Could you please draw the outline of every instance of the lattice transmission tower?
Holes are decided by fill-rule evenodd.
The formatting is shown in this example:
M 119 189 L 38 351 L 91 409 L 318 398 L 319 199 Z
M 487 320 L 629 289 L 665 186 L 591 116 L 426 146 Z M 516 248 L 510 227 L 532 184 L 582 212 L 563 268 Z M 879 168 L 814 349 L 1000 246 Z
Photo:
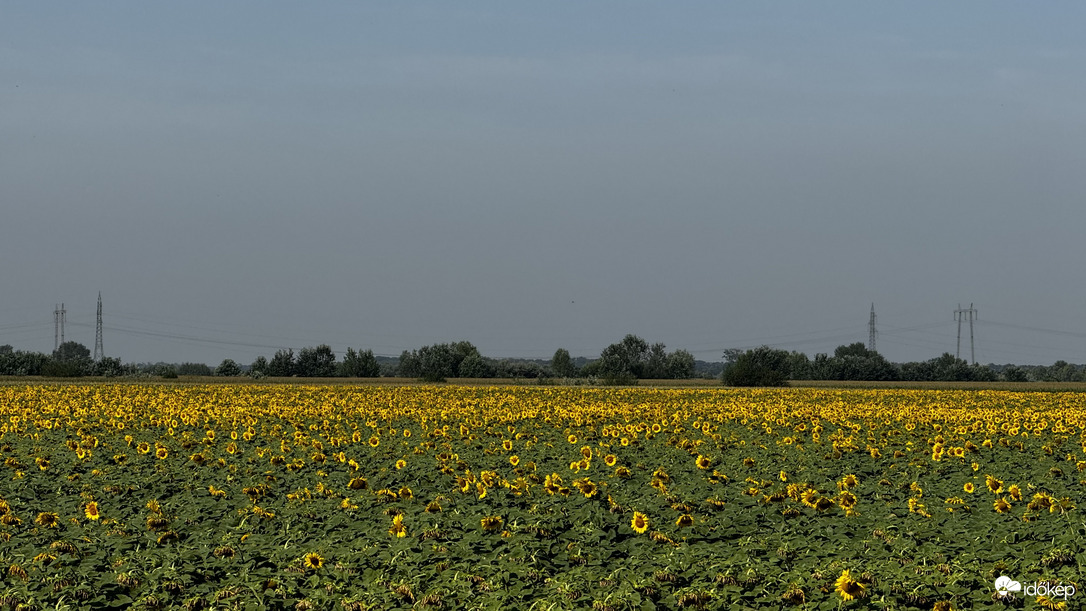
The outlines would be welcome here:
M 104 357 L 103 342 L 102 300 L 100 291 L 99 291 L 97 306 L 96 331 L 93 359 L 96 363 Z
M 54 344 L 55 342 L 54 352 L 59 349 L 59 346 L 64 343 L 65 339 L 64 338 L 65 331 L 66 311 L 63 303 L 55 306 L 54 315 Z
M 971 359 L 972 364 L 976 364 L 975 358 L 974 339 L 974 321 L 977 316 L 977 311 L 971 302 L 969 309 L 962 309 L 960 303 L 955 312 L 955 319 L 958 323 L 957 340 L 957 347 L 956 358 L 960 358 L 961 338 L 962 321 L 967 320 L 969 324 Z
M 869 320 L 869 331 L 868 350 L 871 352 L 876 352 L 876 342 L 877 334 L 876 323 L 877 319 L 873 303 L 872 302 Z

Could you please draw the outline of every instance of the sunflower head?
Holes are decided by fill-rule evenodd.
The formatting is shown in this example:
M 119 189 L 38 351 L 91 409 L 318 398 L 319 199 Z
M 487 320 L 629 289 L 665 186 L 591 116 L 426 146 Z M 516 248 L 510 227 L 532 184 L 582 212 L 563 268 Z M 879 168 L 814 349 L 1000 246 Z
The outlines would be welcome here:
M 91 501 L 86 504 L 84 512 L 86 517 L 92 521 L 96 521 L 100 519 L 100 515 L 98 506 L 95 501 Z
M 317 570 L 323 567 L 324 563 L 324 560 L 318 553 L 313 552 L 306 554 L 303 558 L 303 563 L 306 569 Z
M 865 589 L 863 585 L 853 579 L 850 574 L 849 570 L 845 569 L 835 582 L 835 590 L 842 599 L 849 601 L 863 597 L 865 593 Z
M 635 511 L 631 523 L 632 529 L 639 534 L 642 534 L 648 530 L 649 525 L 649 521 L 648 517 L 640 512 Z
M 403 524 L 403 514 L 398 514 L 394 516 L 392 524 L 389 530 L 389 533 L 394 535 L 399 538 L 406 537 L 406 529 Z

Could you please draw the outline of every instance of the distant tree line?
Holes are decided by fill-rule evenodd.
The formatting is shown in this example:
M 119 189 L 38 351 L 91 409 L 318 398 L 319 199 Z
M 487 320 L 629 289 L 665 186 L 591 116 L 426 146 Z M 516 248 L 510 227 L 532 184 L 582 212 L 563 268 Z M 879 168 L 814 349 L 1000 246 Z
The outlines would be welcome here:
M 104 358 L 94 361 L 89 350 L 82 344 L 72 341 L 63 342 L 52 354 L 18 350 L 9 345 L 0 346 L 0 375 L 21 376 L 76 377 L 88 375 L 110 377 L 124 375 L 125 369 L 118 358 Z
M 858 342 L 852 344 L 839 346 L 832 356 L 820 352 L 811 360 L 804 353 L 787 351 L 764 346 L 747 350 L 729 349 L 724 352 L 725 365 L 721 376 L 724 384 L 734 386 L 780 386 L 787 380 L 892 381 L 1004 381 L 1013 382 L 1054 381 L 1065 382 L 1086 381 L 1086 367 L 1058 361 L 1052 366 L 972 365 L 948 353 L 926 361 L 895 364 L 888 361 L 880 354 Z
M 562 379 L 608 384 L 629 384 L 641 379 L 683 379 L 697 377 L 717 377 L 731 386 L 776 386 L 788 380 L 1086 382 L 1086 366 L 1059 361 L 1050 366 L 1030 365 L 972 365 L 948 353 L 922 362 L 892 363 L 860 342 L 839 346 L 832 355 L 820 353 L 812 359 L 803 353 L 764 346 L 747 350 L 733 349 L 725 350 L 722 363 L 698 362 L 688 350 L 667 351 L 663 343 L 650 344 L 632 333 L 605 348 L 598 358 L 572 357 L 567 349 L 558 349 L 550 360 L 497 359 L 484 356 L 470 341 L 434 344 L 403 351 L 399 357 L 376 356 L 372 351 L 348 348 L 340 361 L 329 345 L 279 350 L 269 359 L 260 355 L 247 367 L 225 358 L 216 368 L 203 363 L 123 363 L 117 358 L 92 359 L 87 347 L 71 340 L 62 344 L 51 354 L 18 350 L 9 345 L 0 345 L 0 376 L 94 377 L 147 376 L 174 378 L 179 376 L 326 377 L 406 377 L 435 382 L 451 378 Z

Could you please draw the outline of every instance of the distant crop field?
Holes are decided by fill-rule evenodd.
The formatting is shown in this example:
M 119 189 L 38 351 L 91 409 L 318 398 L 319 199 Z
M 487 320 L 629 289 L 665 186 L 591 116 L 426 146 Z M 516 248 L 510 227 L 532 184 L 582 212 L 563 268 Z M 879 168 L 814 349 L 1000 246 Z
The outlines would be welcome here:
M 181 608 L 196 609 L 937 609 L 1072 608 L 1080 607 L 1086 530 L 1079 505 L 1086 487 L 1086 397 L 1082 393 L 893 389 L 592 388 L 533 386 L 109 384 L 0 385 L 0 608 L 41 609 Z

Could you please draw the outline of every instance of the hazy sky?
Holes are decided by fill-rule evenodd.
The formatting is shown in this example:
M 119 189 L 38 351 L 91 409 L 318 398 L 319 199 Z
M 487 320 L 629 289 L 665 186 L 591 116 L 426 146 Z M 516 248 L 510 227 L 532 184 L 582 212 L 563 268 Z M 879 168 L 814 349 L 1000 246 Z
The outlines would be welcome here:
M 67 304 L 66 337 L 93 347 L 96 295 L 104 296 L 105 352 L 126 361 L 251 361 L 276 350 L 328 343 L 340 354 L 349 346 L 391 355 L 426 344 L 467 339 L 487 355 L 547 358 L 559 347 L 590 357 L 629 332 L 718 361 L 724 348 L 767 344 L 812 354 L 866 340 L 871 303 L 878 313 L 878 349 L 892 361 L 925 360 L 956 349 L 955 307 L 976 305 L 976 360 L 1000 363 L 1086 362 L 1086 293 L 1083 236 L 1086 225 L 1086 5 L 1076 2 L 538 2 L 12 2 L 0 2 L 0 344 L 51 352 L 55 303 Z

